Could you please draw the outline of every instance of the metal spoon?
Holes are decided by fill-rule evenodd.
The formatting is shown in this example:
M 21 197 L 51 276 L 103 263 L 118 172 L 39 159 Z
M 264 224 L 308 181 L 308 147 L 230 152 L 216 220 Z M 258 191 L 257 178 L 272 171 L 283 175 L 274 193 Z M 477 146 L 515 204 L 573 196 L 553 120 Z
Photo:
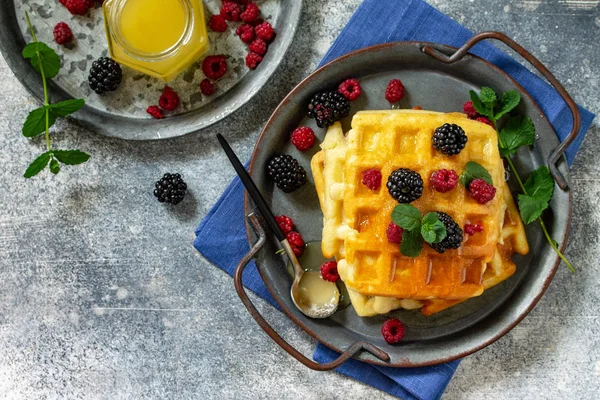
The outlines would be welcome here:
M 239 177 L 269 226 L 274 233 L 288 257 L 291 261 L 294 269 L 294 279 L 291 289 L 291 297 L 294 304 L 302 313 L 311 318 L 326 318 L 333 314 L 337 310 L 339 303 L 339 298 L 335 301 L 322 305 L 310 304 L 306 298 L 302 294 L 300 288 L 300 283 L 305 273 L 284 233 L 281 230 L 272 212 L 250 176 L 223 136 L 221 134 L 217 134 L 218 139 L 236 172 Z

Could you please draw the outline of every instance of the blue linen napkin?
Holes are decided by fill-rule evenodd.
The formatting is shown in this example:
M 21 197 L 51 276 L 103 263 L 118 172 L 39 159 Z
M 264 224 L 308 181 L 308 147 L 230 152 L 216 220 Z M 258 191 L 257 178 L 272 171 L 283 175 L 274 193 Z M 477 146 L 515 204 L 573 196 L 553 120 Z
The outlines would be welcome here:
M 353 50 L 379 43 L 410 40 L 435 42 L 459 47 L 474 34 L 421 0 L 365 0 L 358 9 L 322 61 L 321 65 Z M 244 224 L 243 200 L 244 188 L 236 177 L 196 230 L 197 237 L 193 245 L 211 262 L 232 275 L 236 265 L 249 249 Z M 397 368 L 373 366 L 354 360 L 350 360 L 335 371 L 349 376 L 404 399 L 432 400 L 440 398 L 458 366 L 459 361 L 422 368 Z M 570 133 L 572 119 L 570 112 L 558 94 L 547 84 L 516 61 L 488 43 L 480 43 L 471 51 L 495 64 L 519 82 L 532 96 L 540 106 L 562 140 Z M 243 276 L 245 286 L 277 307 L 252 262 Z M 566 154 L 567 160 L 571 164 L 584 136 L 594 117 L 592 113 L 580 107 L 582 122 L 579 138 L 571 145 Z M 319 362 L 329 362 L 339 355 L 319 343 L 312 357 Z

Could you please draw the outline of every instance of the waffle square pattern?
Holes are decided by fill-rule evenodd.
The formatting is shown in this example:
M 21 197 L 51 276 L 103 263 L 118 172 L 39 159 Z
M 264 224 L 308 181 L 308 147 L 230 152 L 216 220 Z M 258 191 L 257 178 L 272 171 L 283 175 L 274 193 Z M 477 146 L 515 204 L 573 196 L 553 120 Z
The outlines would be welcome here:
M 337 258 L 339 275 L 349 290 L 352 303 L 358 314 L 363 316 L 381 314 L 399 308 L 422 308 L 424 314 L 432 314 L 472 297 L 481 295 L 484 290 L 508 278 L 516 269 L 511 257 L 514 252 L 527 253 L 528 247 L 523 225 L 505 180 L 504 166 L 499 154 L 496 131 L 490 126 L 467 118 L 464 114 L 411 110 L 359 111 L 352 120 L 352 128 L 345 136 L 339 122 L 330 127 L 318 153 L 312 159 L 311 166 L 324 218 L 322 241 L 323 255 Z M 408 257 L 401 254 L 399 245 L 388 242 L 386 234 L 393 210 L 398 203 L 389 193 L 386 187 L 387 177 L 398 168 L 407 168 L 419 173 L 424 181 L 422 197 L 410 203 L 424 215 L 429 212 L 446 212 L 463 229 L 466 224 L 480 224 L 484 231 L 472 236 L 464 235 L 462 246 L 440 254 L 425 243 L 419 257 Z M 453 170 L 460 175 L 469 161 L 476 161 L 488 171 L 497 190 L 494 199 L 485 204 L 479 204 L 462 184 L 446 193 L 437 192 L 430 183 L 430 174 L 441 169 Z M 431 145 L 434 130 L 446 123 L 459 125 L 466 132 L 469 141 L 459 155 L 445 156 Z M 370 169 L 379 170 L 383 177 L 379 190 L 372 190 L 362 183 L 362 173 Z

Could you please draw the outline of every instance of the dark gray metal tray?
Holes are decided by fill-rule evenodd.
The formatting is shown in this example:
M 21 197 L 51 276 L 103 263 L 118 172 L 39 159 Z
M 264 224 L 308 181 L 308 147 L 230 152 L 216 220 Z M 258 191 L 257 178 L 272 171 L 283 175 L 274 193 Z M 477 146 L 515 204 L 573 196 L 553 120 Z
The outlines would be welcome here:
M 236 22 L 224 33 L 209 32 L 211 48 L 208 54 L 227 54 L 229 71 L 217 84 L 217 92 L 208 98 L 200 93 L 199 84 L 204 77 L 198 62 L 168 84 L 179 93 L 182 103 L 177 112 L 162 120 L 154 120 L 145 111 L 148 106 L 156 104 L 165 83 L 159 80 L 125 68 L 123 82 L 117 91 L 100 96 L 91 91 L 87 82 L 88 71 L 94 59 L 108 54 L 101 8 L 91 9 L 87 16 L 73 16 L 56 0 L 0 0 L 0 49 L 9 66 L 24 86 L 38 99 L 43 100 L 43 91 L 39 75 L 21 55 L 22 48 L 31 40 L 25 20 L 25 11 L 29 12 L 37 32 L 37 38 L 56 49 L 62 60 L 62 68 L 58 76 L 49 85 L 51 101 L 56 102 L 73 97 L 85 99 L 87 104 L 83 109 L 72 116 L 74 120 L 94 132 L 129 140 L 146 140 L 170 138 L 201 130 L 223 119 L 244 105 L 266 84 L 283 58 L 293 39 L 298 25 L 303 1 L 262 0 L 257 2 L 261 8 L 263 18 L 273 25 L 277 34 L 262 62 L 255 71 L 249 71 L 244 62 L 247 46 L 234 33 Z M 60 21 L 66 21 L 71 27 L 76 38 L 74 44 L 66 47 L 56 45 L 52 36 L 53 26 Z M 221 0 L 204 0 L 206 18 L 219 11 Z
M 331 62 L 306 78 L 283 100 L 266 125 L 256 145 L 251 161 L 250 174 L 275 213 L 290 215 L 307 241 L 317 241 L 321 239 L 322 215 L 312 180 L 302 188 L 289 195 L 275 189 L 266 172 L 266 163 L 275 153 L 292 154 L 308 171 L 310 160 L 319 147 L 302 154 L 289 143 L 289 133 L 299 125 L 311 126 L 321 141 L 325 132 L 308 119 L 305 112 L 309 97 L 316 92 L 335 89 L 342 80 L 351 77 L 359 79 L 364 92 L 352 105 L 351 115 L 342 122 L 346 132 L 354 112 L 367 109 L 390 109 L 383 95 L 385 88 L 391 78 L 401 78 L 408 92 L 400 103 L 400 108 L 422 107 L 427 110 L 450 112 L 460 111 L 470 89 L 476 90 L 488 85 L 500 93 L 514 88 L 521 93 L 522 101 L 516 111 L 528 115 L 534 122 L 538 138 L 532 150 L 522 149 L 518 153 L 514 163 L 523 176 L 539 166 L 549 164 L 557 184 L 550 208 L 543 215 L 551 235 L 564 250 L 570 225 L 571 195 L 568 189 L 568 167 L 562 152 L 575 137 L 579 129 L 579 116 L 574 102 L 549 72 L 525 50 L 500 33 L 491 32 L 477 35 L 459 50 L 443 45 L 409 42 L 384 44 L 356 51 Z M 271 235 L 266 235 L 253 216 L 247 220 L 248 241 L 254 246 L 250 254 L 241 262 L 236 275 L 236 287 L 242 300 L 256 320 L 274 340 L 297 359 L 311 368 L 321 370 L 334 368 L 350 356 L 378 365 L 407 367 L 429 365 L 449 361 L 477 351 L 498 339 L 515 326 L 533 308 L 548 286 L 560 261 L 551 247 L 545 240 L 537 223 L 526 226 L 531 251 L 526 257 L 515 256 L 517 271 L 510 279 L 474 298 L 430 317 L 425 317 L 417 311 L 394 311 L 390 315 L 367 318 L 359 318 L 352 307 L 342 309 L 329 319 L 319 320 L 307 318 L 294 307 L 289 294 L 291 279 L 285 268 L 285 259 L 277 255 L 278 243 Z M 573 112 L 575 122 L 571 136 L 561 144 L 551 125 L 537 105 L 518 83 L 492 64 L 467 52 L 476 42 L 488 38 L 499 39 L 523 55 L 542 72 L 561 94 Z M 260 273 L 266 285 L 285 313 L 300 327 L 326 346 L 343 354 L 340 359 L 328 364 L 318 364 L 299 353 L 271 329 L 250 302 L 241 285 L 241 274 L 246 263 L 254 255 Z M 380 333 L 381 324 L 391 316 L 399 318 L 406 326 L 405 339 L 397 345 L 387 345 Z M 247 215 L 259 213 L 246 195 L 245 210 Z M 263 238 L 256 243 L 256 231 Z

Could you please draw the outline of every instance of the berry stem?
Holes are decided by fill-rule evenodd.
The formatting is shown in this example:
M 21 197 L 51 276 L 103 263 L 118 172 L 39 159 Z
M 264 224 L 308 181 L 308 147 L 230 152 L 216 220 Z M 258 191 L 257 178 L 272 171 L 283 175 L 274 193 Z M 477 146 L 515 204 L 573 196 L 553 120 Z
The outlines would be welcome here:
M 574 268 L 562 253 L 558 247 L 555 242 L 550 236 L 550 235 L 540 215 L 540 217 L 537 219 L 547 240 L 561 260 L 565 263 L 571 272 L 576 272 Z M 527 191 L 520 176 L 519 175 L 510 157 L 507 155 L 502 157 L 508 162 L 509 166 L 513 173 L 524 195 L 528 195 Z M 501 147 L 506 148 L 504 144 L 500 135 L 498 135 L 498 139 Z M 494 129 L 498 132 L 495 119 L 492 119 Z
M 49 128 L 49 110 L 48 106 L 50 105 L 49 100 L 49 95 L 47 85 L 47 81 L 42 63 L 39 61 L 39 67 L 43 85 L 44 98 L 45 112 L 45 138 L 48 151 L 51 151 L 51 146 Z M 37 43 L 38 41 L 35 32 L 31 23 L 30 18 L 28 12 L 24 13 L 34 42 Z M 42 60 L 39 54 L 38 54 L 38 60 Z

